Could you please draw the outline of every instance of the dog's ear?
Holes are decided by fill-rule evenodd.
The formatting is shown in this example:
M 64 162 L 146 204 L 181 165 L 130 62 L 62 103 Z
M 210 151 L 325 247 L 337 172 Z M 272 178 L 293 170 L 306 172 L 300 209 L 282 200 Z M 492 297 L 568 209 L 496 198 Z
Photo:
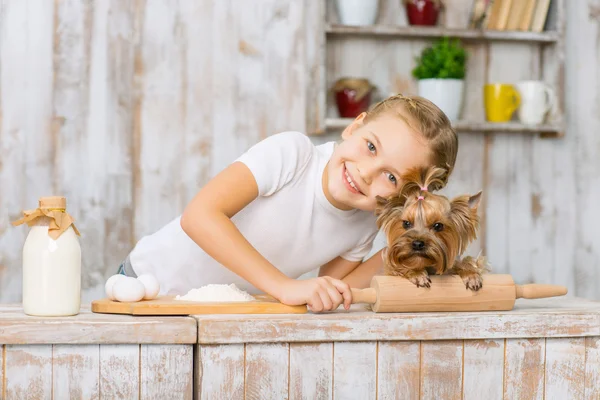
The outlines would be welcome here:
M 406 199 L 404 196 L 392 195 L 391 197 L 385 198 L 378 196 L 376 197 L 377 201 L 377 205 L 375 209 L 376 221 L 377 226 L 380 230 L 385 225 L 392 223 L 402 215 L 404 206 Z
M 477 210 L 480 204 L 482 195 L 482 191 L 479 191 L 479 192 L 469 197 L 468 202 L 469 207 L 474 210 Z
M 406 197 L 398 195 L 393 195 L 387 198 L 385 198 L 380 196 L 376 196 L 377 204 L 375 210 L 375 215 L 378 216 L 382 214 L 383 212 L 388 211 L 394 209 L 398 209 L 403 207 L 406 201 Z
M 463 252 L 468 244 L 477 237 L 477 232 L 479 228 L 479 222 L 480 222 L 477 210 L 481 197 L 481 192 L 480 192 L 472 196 L 466 195 L 459 196 L 453 199 L 451 202 L 450 212 L 448 216 L 455 228 L 460 238 L 460 249 L 459 253 Z

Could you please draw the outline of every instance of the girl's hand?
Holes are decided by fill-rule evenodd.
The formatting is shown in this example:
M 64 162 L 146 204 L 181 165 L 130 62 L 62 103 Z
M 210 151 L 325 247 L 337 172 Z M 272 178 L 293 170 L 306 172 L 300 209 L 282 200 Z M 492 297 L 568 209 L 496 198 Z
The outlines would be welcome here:
M 352 298 L 350 286 L 346 283 L 340 280 L 332 278 L 328 276 L 321 277 L 304 280 L 289 280 L 284 283 L 280 289 L 280 294 L 279 299 L 282 303 L 290 305 L 296 305 L 307 304 L 311 311 L 316 312 L 336 310 L 342 302 L 347 311 L 351 304 Z

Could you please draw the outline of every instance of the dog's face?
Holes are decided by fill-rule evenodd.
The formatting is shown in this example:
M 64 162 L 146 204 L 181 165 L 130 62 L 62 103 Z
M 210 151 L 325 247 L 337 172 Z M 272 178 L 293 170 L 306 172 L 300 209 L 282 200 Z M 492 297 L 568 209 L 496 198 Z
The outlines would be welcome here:
M 397 196 L 386 199 L 379 199 L 379 206 L 376 212 L 378 216 L 378 225 L 384 232 L 389 243 L 385 256 L 385 275 L 404 275 L 408 270 L 425 269 L 431 274 L 442 274 L 453 266 L 456 257 L 462 254 L 470 242 L 476 238 L 479 222 L 477 210 L 481 197 L 481 192 L 471 196 L 467 195 L 457 197 L 451 200 L 444 196 L 429 192 L 420 185 L 408 185 L 406 189 Z

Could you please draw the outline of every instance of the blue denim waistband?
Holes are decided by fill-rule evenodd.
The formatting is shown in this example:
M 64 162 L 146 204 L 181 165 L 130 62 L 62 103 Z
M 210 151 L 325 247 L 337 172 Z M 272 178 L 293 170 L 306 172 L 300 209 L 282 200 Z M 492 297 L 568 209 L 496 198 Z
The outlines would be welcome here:
M 121 263 L 118 269 L 117 274 L 121 274 L 130 277 L 137 277 L 137 276 L 132 267 L 128 255 L 125 260 Z

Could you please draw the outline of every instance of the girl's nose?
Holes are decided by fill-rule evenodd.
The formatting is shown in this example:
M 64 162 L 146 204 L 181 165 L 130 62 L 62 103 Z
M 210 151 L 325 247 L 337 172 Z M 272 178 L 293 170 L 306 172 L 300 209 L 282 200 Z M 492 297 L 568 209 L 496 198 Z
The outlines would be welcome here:
M 372 163 L 364 163 L 357 167 L 357 168 L 362 180 L 367 184 L 370 185 L 377 170 L 376 164 Z

